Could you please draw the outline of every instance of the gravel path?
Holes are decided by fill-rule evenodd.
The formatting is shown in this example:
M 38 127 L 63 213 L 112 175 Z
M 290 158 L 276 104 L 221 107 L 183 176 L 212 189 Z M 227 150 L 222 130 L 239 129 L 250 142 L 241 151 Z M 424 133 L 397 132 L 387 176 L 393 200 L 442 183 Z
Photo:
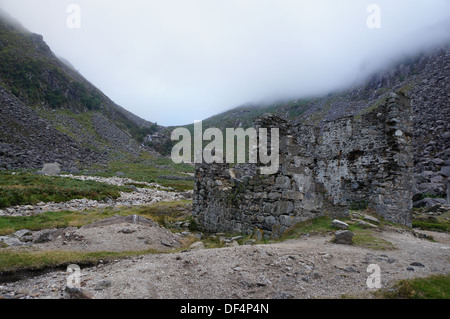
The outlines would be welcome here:
M 369 275 L 367 269 L 370 264 L 378 264 L 381 270 L 381 283 L 383 288 L 389 287 L 392 283 L 400 279 L 425 276 L 440 273 L 450 273 L 450 250 L 448 234 L 438 234 L 439 242 L 432 242 L 414 237 L 410 232 L 393 229 L 387 229 L 379 235 L 394 244 L 397 249 L 386 251 L 377 251 L 360 247 L 334 244 L 330 242 L 332 236 L 316 236 L 267 245 L 252 245 L 217 249 L 193 250 L 186 252 L 148 255 L 83 269 L 81 273 L 81 285 L 83 289 L 92 293 L 95 298 L 116 299 L 120 298 L 149 299 L 160 299 L 197 298 L 201 299 L 234 298 L 338 298 L 343 295 L 370 297 L 370 292 L 374 290 L 368 288 L 366 282 Z M 0 294 L 25 298 L 62 298 L 68 275 L 65 271 L 57 271 L 49 274 L 0 286 Z

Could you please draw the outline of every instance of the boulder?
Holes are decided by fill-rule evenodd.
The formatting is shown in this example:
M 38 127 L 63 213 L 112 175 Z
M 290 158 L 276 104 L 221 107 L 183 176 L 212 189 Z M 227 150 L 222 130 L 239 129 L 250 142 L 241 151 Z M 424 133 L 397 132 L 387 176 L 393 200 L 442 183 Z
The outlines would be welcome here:
M 371 223 L 378 224 L 380 223 L 378 219 L 372 216 L 368 215 L 364 215 L 363 219 L 366 221 L 370 222 Z
M 445 185 L 438 183 L 424 183 L 422 184 L 417 185 L 417 186 L 418 191 L 422 194 L 426 194 L 438 196 L 443 196 L 446 194 Z
M 79 300 L 86 299 L 94 299 L 94 295 L 90 292 L 84 289 L 78 288 L 71 288 L 67 286 L 64 291 L 64 299 L 81 299 Z
M 49 242 L 64 234 L 66 230 L 64 229 L 57 229 L 55 230 L 51 230 L 44 233 L 38 237 L 35 241 L 36 244 L 45 243 Z
M 357 225 L 362 227 L 363 228 L 369 228 L 378 229 L 379 227 L 371 223 L 363 221 L 359 221 Z
M 239 243 L 238 242 L 233 240 L 234 241 L 232 241 L 229 243 L 225 244 L 226 247 L 239 247 Z
M 3 244 L 7 246 L 19 246 L 23 245 L 22 241 L 21 241 L 17 238 L 4 236 L 0 236 L 0 244 Z
M 450 166 L 445 166 L 441 168 L 440 174 L 447 177 L 450 177 Z
M 439 175 L 437 175 L 433 177 L 430 179 L 431 184 L 432 183 L 439 183 L 443 181 L 443 177 Z
M 342 244 L 349 245 L 353 244 L 353 242 L 352 240 L 355 234 L 348 230 L 340 230 L 335 233 L 335 237 L 334 242 L 337 244 Z
M 446 204 L 446 200 L 441 198 L 424 198 L 424 199 L 417 201 L 414 202 L 413 205 L 414 208 L 423 208 L 421 207 L 431 208 L 437 205 L 444 205 Z
M 336 219 L 332 221 L 332 226 L 338 228 L 342 230 L 344 230 L 348 229 L 349 225 L 346 223 Z
M 434 164 L 438 166 L 442 165 L 444 164 L 444 160 L 443 160 L 439 158 L 435 158 L 437 159 L 433 159 L 432 162 Z

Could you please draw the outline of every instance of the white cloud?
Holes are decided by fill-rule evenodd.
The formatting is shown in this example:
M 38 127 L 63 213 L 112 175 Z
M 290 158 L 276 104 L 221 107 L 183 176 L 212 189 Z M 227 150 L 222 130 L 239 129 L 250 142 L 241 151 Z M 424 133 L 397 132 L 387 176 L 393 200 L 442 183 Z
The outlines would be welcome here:
M 190 123 L 197 119 L 203 119 L 240 104 L 272 98 L 298 96 L 314 93 L 325 93 L 332 89 L 349 83 L 382 65 L 394 57 L 449 38 L 448 32 L 441 27 L 428 28 L 450 18 L 450 2 L 446 0 L 382 0 L 378 1 L 354 0 L 331 0 L 311 1 L 289 0 L 125 0 L 0 0 L 0 6 L 34 32 L 42 34 L 55 53 L 67 59 L 88 79 L 116 102 L 141 117 L 166 125 L 176 125 Z M 376 2 L 381 8 L 382 29 L 369 29 L 366 24 L 368 5 Z M 66 24 L 67 6 L 73 2 L 81 7 L 81 29 L 69 29 Z

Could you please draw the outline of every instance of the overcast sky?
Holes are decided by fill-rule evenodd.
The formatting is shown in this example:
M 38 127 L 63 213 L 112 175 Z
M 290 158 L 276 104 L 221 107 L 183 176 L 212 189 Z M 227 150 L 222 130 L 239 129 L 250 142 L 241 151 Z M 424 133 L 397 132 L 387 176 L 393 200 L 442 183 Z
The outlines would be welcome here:
M 0 0 L 0 6 L 33 32 L 40 34 L 55 53 L 71 62 L 84 76 L 118 104 L 145 119 L 164 125 L 180 125 L 203 119 L 242 104 L 326 93 L 332 90 L 349 84 L 399 56 L 450 39 L 448 29 L 450 18 L 450 0 L 309 0 L 63 0 Z M 71 3 L 80 7 L 81 28 L 69 28 L 67 22 L 70 15 L 66 10 Z M 367 11 L 369 4 L 376 4 L 380 10 L 380 20 L 375 19 L 375 11 Z M 381 28 L 368 28 L 368 17 L 372 23 L 381 21 Z

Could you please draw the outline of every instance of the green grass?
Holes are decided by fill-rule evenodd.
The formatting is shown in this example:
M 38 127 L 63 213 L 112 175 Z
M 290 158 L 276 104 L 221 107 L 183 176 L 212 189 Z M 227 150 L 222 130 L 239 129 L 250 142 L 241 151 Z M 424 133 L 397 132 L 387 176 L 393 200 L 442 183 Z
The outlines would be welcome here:
M 362 116 L 371 112 L 377 109 L 386 101 L 386 97 L 384 96 L 382 96 L 375 102 L 374 103 L 363 110 L 358 114 L 354 117 L 357 119 L 361 118 Z
M 375 250 L 391 250 L 396 249 L 393 244 L 381 238 L 376 236 L 374 232 L 366 229 L 357 229 L 357 230 L 352 227 L 350 228 L 355 234 L 353 241 L 356 246 L 368 248 Z
M 308 220 L 297 224 L 287 230 L 279 240 L 285 240 L 297 238 L 303 235 L 308 234 L 325 234 L 337 230 L 331 226 L 332 219 L 328 217 L 319 217 L 314 219 Z
M 327 217 L 319 217 L 314 219 L 302 222 L 295 225 L 286 231 L 280 239 L 282 241 L 290 239 L 294 239 L 306 234 L 314 235 L 331 234 L 339 230 L 331 225 L 333 218 Z M 341 218 L 340 220 L 349 224 L 349 230 L 355 234 L 353 238 L 353 245 L 378 250 L 390 250 L 395 249 L 395 246 L 391 243 L 377 236 L 377 232 L 352 223 L 348 218 Z
M 444 199 L 447 197 L 445 196 L 439 196 L 434 194 L 424 193 L 423 195 L 422 193 L 418 200 L 421 200 L 427 198 L 439 198 Z
M 0 217 L 0 235 L 9 235 L 21 229 L 27 229 L 33 231 L 56 228 L 79 227 L 86 225 L 105 218 L 113 217 L 115 213 L 111 211 L 99 212 L 91 212 L 88 214 L 84 214 L 80 212 L 75 212 L 66 211 L 62 212 L 51 212 L 25 217 Z
M 437 223 L 430 222 L 424 221 L 413 220 L 412 224 L 413 228 L 418 228 L 422 230 L 427 230 L 441 232 L 449 232 L 450 230 L 450 222 L 446 221 L 442 223 L 437 222 Z
M 172 222 L 180 220 L 186 220 L 190 215 L 189 205 L 192 203 L 189 201 L 177 201 L 175 202 L 160 202 L 148 206 L 119 208 L 110 208 L 86 211 L 84 212 L 73 212 L 69 211 L 61 212 L 49 212 L 31 216 L 21 217 L 0 217 L 0 236 L 9 235 L 19 230 L 24 229 L 35 231 L 55 228 L 80 227 L 105 219 L 113 217 L 118 215 L 122 216 L 137 215 L 151 219 L 163 225 Z
M 125 258 L 129 257 L 155 253 L 155 250 L 116 252 L 89 252 L 67 251 L 54 251 L 36 252 L 24 250 L 22 251 L 0 250 L 0 271 L 5 272 L 21 270 L 29 270 L 63 266 L 71 264 L 77 264 L 81 265 L 90 264 L 97 264 L 100 260 L 105 261 Z
M 30 173 L 17 173 L 13 175 L 9 172 L 0 172 L 0 207 L 8 207 L 18 205 L 33 205 L 42 202 L 63 202 L 75 199 L 80 199 L 84 198 L 98 200 L 103 200 L 109 197 L 116 198 L 120 196 L 120 191 L 127 192 L 131 191 L 130 187 L 122 187 L 91 181 L 82 181 L 73 179 L 38 175 Z
M 413 219 L 412 224 L 413 228 L 417 228 L 423 230 L 435 231 L 440 232 L 450 232 L 450 212 L 447 212 L 440 215 L 434 217 L 434 216 L 421 215 L 417 216 Z
M 386 299 L 450 299 L 450 274 L 433 275 L 423 278 L 419 278 L 402 280 L 395 284 L 392 290 L 381 290 L 375 293 L 375 297 Z

